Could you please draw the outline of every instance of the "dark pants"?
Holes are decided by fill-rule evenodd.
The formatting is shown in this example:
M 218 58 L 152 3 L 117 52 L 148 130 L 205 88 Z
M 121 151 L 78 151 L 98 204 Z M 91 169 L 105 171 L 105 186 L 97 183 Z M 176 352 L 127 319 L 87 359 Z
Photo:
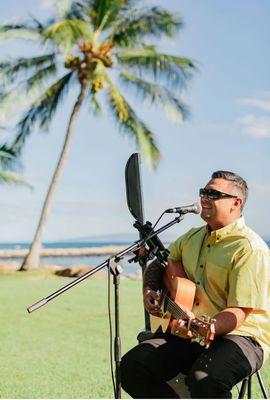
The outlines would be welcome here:
M 198 344 L 169 334 L 163 336 L 156 342 L 143 342 L 124 355 L 121 364 L 121 383 L 124 390 L 133 398 L 179 398 L 181 392 L 177 387 L 181 373 L 186 375 L 185 382 L 190 392 L 191 398 L 231 398 L 231 388 L 244 378 L 253 373 L 261 367 L 263 358 L 263 351 L 260 345 L 252 338 L 235 335 L 228 335 L 216 338 L 207 350 Z

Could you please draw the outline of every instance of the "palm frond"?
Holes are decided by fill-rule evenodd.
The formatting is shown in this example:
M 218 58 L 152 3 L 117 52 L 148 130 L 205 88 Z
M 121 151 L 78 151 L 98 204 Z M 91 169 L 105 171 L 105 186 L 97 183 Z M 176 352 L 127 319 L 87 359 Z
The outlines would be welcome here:
M 35 72 L 39 73 L 42 69 L 46 70 L 46 68 L 53 67 L 55 64 L 55 53 L 46 54 L 41 56 L 29 58 L 19 58 L 15 60 L 8 61 L 0 63 L 0 71 L 1 69 L 0 75 L 2 79 L 4 85 L 9 85 L 20 78 L 21 74 L 25 77 L 25 74 Z
M 154 138 L 154 134 L 138 116 L 128 103 L 118 88 L 108 77 L 108 103 L 113 116 L 120 130 L 127 134 L 135 140 L 146 162 L 150 168 L 156 168 L 160 153 Z
M 91 93 L 90 102 L 90 109 L 96 117 L 97 116 L 101 116 L 103 114 L 103 110 L 101 105 L 97 99 L 96 95 L 92 94 Z
M 132 5 L 139 0 L 82 0 L 74 2 L 83 4 L 83 8 L 84 6 L 86 10 L 85 4 L 87 4 L 92 24 L 95 30 L 97 30 L 101 28 L 106 29 L 110 27 L 111 25 L 122 11 L 127 11 Z
M 108 16 L 110 9 L 110 7 L 112 2 L 109 0 L 99 0 L 97 1 L 93 1 L 93 10 L 95 10 L 96 14 L 96 24 L 95 28 L 98 28 L 104 20 L 107 14 Z
M 32 24 L 38 32 L 43 32 L 41 31 L 45 28 L 46 24 L 45 22 L 45 24 L 43 23 L 34 16 L 30 14 L 30 16 L 29 17 Z M 51 18 L 48 22 L 47 20 L 47 24 L 51 24 L 53 20 Z
M 17 134 L 12 147 L 15 150 L 16 154 L 20 152 L 23 145 L 27 137 L 31 132 L 36 124 L 42 129 L 47 130 L 60 102 L 68 90 L 69 84 L 73 75 L 73 71 L 64 76 L 48 88 L 43 95 L 38 98 L 30 107 L 25 113 L 23 117 L 17 125 Z
M 174 93 L 163 86 L 147 81 L 137 76 L 126 71 L 120 71 L 120 77 L 123 83 L 128 87 L 130 87 L 136 90 L 137 94 L 141 96 L 142 100 L 148 100 L 152 106 L 153 105 L 162 106 L 170 119 L 172 119 L 177 122 L 182 122 L 188 115 L 188 109 L 186 105 Z
M 72 2 L 69 9 L 65 12 L 64 18 L 69 20 L 71 19 L 75 19 L 89 22 L 90 20 L 91 22 L 91 12 L 92 10 L 90 6 L 88 1 L 78 0 L 76 1 L 72 1 Z
M 126 66 L 136 72 L 141 76 L 145 73 L 152 75 L 155 80 L 162 80 L 176 90 L 181 89 L 185 86 L 187 79 L 191 77 L 196 68 L 194 64 L 190 59 L 157 52 L 153 46 L 146 47 L 148 48 L 136 50 L 127 50 L 119 51 L 116 56 L 121 65 Z
M 5 24 L 0 26 L 0 41 L 14 40 L 16 39 L 35 40 L 39 38 L 40 32 L 40 27 L 34 20 L 32 23 L 18 24 L 16 23 L 12 24 Z
M 124 0 L 120 2 L 123 3 L 122 6 L 121 10 L 121 14 L 123 14 L 132 8 L 140 2 L 140 0 Z
M 34 74 L 30 77 L 24 82 L 24 85 L 27 91 L 33 89 L 38 86 L 39 87 L 46 81 L 50 78 L 51 78 L 55 75 L 57 71 L 56 65 L 57 64 L 53 63 L 41 69 Z
M 0 104 L 3 108 L 2 109 L 4 112 L 6 106 L 7 108 L 10 102 L 19 106 L 26 103 L 25 98 L 26 95 L 29 103 L 32 98 L 37 96 L 37 93 L 41 93 L 41 92 L 49 81 L 51 79 L 56 75 L 57 69 L 55 64 L 52 64 L 42 69 L 41 69 L 27 79 L 24 80 L 17 83 L 9 90 L 0 91 Z
M 31 187 L 27 182 L 22 179 L 16 174 L 10 171 L 0 171 L 0 184 L 9 184 L 24 185 L 30 187 Z
M 0 145 L 0 163 L 3 168 L 8 168 L 16 162 L 16 158 L 15 157 L 16 155 L 14 149 L 13 149 L 9 146 L 5 144 L 1 144 L 3 145 Z
M 50 41 L 54 43 L 58 47 L 65 47 L 64 51 L 66 54 L 70 52 L 72 46 L 76 44 L 80 38 L 84 38 L 84 40 L 91 40 L 93 35 L 90 27 L 88 23 L 79 19 L 63 19 L 63 20 L 56 22 L 50 26 L 45 29 L 42 33 L 45 41 Z
M 89 1 L 88 1 L 90 9 L 91 9 L 91 18 L 95 31 L 99 28 L 102 23 L 106 23 L 105 19 L 107 20 L 112 11 L 112 8 L 119 8 L 119 5 L 123 2 L 120 0 L 91 0 Z
M 23 104 L 25 108 L 25 100 L 27 95 L 28 104 L 32 98 L 37 96 L 51 80 L 57 73 L 55 58 L 54 54 L 44 56 L 32 58 L 21 58 L 17 60 L 0 64 L 2 68 L 2 77 L 0 73 L 2 84 L 0 88 L 0 102 L 3 113 L 12 114 L 12 108 L 9 107 L 12 103 L 14 108 L 15 104 L 19 106 Z
M 182 23 L 179 16 L 168 11 L 168 10 L 155 6 L 147 9 L 143 8 L 139 9 L 135 8 L 130 10 L 124 14 L 124 16 L 117 21 L 115 26 L 109 39 L 116 46 L 126 47 L 140 43 L 143 38 L 148 37 L 154 37 L 158 38 L 162 36 L 172 37 L 181 27 Z

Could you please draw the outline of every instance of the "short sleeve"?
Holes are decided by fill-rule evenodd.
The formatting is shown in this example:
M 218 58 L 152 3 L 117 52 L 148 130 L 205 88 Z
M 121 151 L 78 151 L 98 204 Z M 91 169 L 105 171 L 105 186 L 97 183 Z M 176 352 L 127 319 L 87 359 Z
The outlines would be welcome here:
M 186 235 L 183 235 L 180 237 L 168 247 L 168 249 L 170 253 L 168 257 L 169 260 L 177 261 L 182 259 L 182 243 L 185 236 Z
M 270 253 L 262 250 L 254 250 L 250 249 L 236 259 L 231 272 L 229 280 L 229 293 L 227 303 L 227 307 L 243 307 L 266 311 L 269 309 L 270 287 Z

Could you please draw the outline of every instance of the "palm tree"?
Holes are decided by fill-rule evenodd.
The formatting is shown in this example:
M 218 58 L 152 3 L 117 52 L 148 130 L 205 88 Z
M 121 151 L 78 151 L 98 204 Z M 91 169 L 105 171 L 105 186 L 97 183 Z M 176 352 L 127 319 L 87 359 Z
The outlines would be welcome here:
M 6 61 L 0 64 L 4 78 L 0 95 L 1 101 L 7 103 L 18 96 L 20 90 L 30 101 L 24 105 L 24 111 L 16 126 L 16 135 L 12 144 L 16 155 L 20 153 L 27 138 L 35 127 L 47 130 L 61 102 L 71 88 L 77 87 L 79 93 L 70 116 L 63 147 L 47 193 L 34 239 L 28 255 L 21 266 L 22 270 L 38 267 L 40 250 L 42 242 L 42 234 L 52 200 L 71 145 L 75 121 L 82 106 L 88 102 L 95 115 L 104 110 L 103 103 L 107 106 L 120 129 L 134 139 L 148 165 L 155 167 L 160 155 L 153 133 L 131 106 L 116 83 L 116 78 L 123 84 L 135 89 L 143 98 L 149 100 L 150 105 L 158 104 L 183 121 L 189 111 L 178 96 L 195 69 L 193 62 L 187 58 L 172 55 L 158 51 L 157 47 L 148 43 L 148 39 L 172 38 L 182 26 L 180 17 L 160 7 L 152 6 L 147 8 L 139 6 L 140 1 L 128 0 L 82 0 L 71 1 L 69 7 L 62 16 L 43 23 L 33 18 L 25 23 L 4 25 L 0 27 L 0 39 L 6 40 L 28 39 L 40 45 L 41 55 L 27 58 L 23 57 Z M 101 104 L 103 94 L 105 99 Z

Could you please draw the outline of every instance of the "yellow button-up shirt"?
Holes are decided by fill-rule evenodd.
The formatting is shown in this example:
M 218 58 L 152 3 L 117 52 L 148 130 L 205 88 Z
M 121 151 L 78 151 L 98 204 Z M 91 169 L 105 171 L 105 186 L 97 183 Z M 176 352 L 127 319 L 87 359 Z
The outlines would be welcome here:
M 253 231 L 245 225 L 244 218 L 242 217 L 233 223 L 215 231 L 209 232 L 208 226 L 193 228 L 169 246 L 169 260 L 180 260 L 189 279 L 196 283 L 196 294 L 192 311 L 198 317 L 205 313 L 211 317 L 227 307 L 245 307 L 253 309 L 241 326 L 229 333 L 255 337 L 264 350 L 264 361 L 270 352 L 270 252 L 266 243 Z

